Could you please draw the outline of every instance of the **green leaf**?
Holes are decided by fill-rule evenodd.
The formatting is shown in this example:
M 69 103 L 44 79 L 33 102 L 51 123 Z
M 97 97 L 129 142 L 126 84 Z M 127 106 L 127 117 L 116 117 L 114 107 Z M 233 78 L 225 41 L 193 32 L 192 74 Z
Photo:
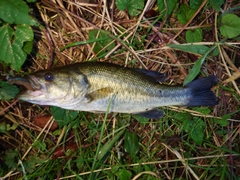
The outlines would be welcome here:
M 15 31 L 9 26 L 7 25 L 3 25 L 5 26 L 0 27 L 0 46 L 4 48 L 0 51 L 0 59 L 8 64 L 10 64 L 12 68 L 18 71 L 19 71 L 22 65 L 25 61 L 27 56 L 26 52 L 23 49 L 25 41 L 26 42 L 32 41 L 33 39 L 33 32 L 30 26 L 28 25 L 18 25 L 15 27 Z
M 25 0 L 29 3 L 37 2 L 36 1 L 36 0 Z
M 210 111 L 209 107 L 196 107 L 192 109 L 194 110 L 201 113 L 206 115 L 210 114 L 211 110 Z
M 228 113 L 227 115 L 222 116 L 222 119 L 216 119 L 215 122 L 220 125 L 223 126 L 227 126 L 229 123 L 228 119 L 232 118 L 231 117 Z
M 130 154 L 131 158 L 134 158 L 139 151 L 139 144 L 137 135 L 134 131 L 134 133 L 132 133 L 128 131 L 126 131 L 124 138 L 124 148 L 126 152 Z
M 197 10 L 200 6 L 201 5 L 203 0 L 190 0 L 190 6 L 192 9 Z
M 27 41 L 24 45 L 23 47 L 23 51 L 27 53 L 28 54 L 32 52 L 33 42 L 34 41 Z
M 149 118 L 144 117 L 142 116 L 136 115 L 132 115 L 132 117 L 136 119 L 139 123 L 144 124 L 149 122 Z
M 5 122 L 1 122 L 0 125 L 0 133 L 6 133 L 7 131 L 7 126 Z
M 166 15 L 170 15 L 174 9 L 178 1 L 179 0 L 172 0 L 168 1 L 162 0 L 158 0 L 157 3 L 158 3 L 158 7 L 159 11 L 163 16 L 164 18 Z
M 189 45 L 179 44 L 181 45 L 173 44 L 168 44 L 167 46 L 171 47 L 172 48 L 187 52 L 197 54 L 203 55 L 207 53 L 208 52 L 210 48 L 206 46 L 202 45 Z
M 212 46 L 201 58 L 196 61 L 193 67 L 190 71 L 188 75 L 185 79 L 183 85 L 185 85 L 192 81 L 192 80 L 196 78 L 196 77 L 199 73 L 201 69 L 201 67 L 202 65 L 209 53 L 213 51 L 216 47 L 216 45 L 214 46 Z
M 107 36 L 103 38 L 91 39 L 85 41 L 75 42 L 69 44 L 61 48 L 60 51 L 62 51 L 70 47 L 78 46 L 88 44 L 97 42 L 105 40 L 108 40 L 109 38 L 109 36 Z
M 27 161 L 26 161 L 23 163 L 26 170 L 27 169 L 29 173 L 33 173 L 34 171 L 35 169 L 36 171 L 36 165 L 38 165 L 38 166 L 46 161 L 45 157 L 41 156 L 42 157 L 34 156 L 30 156 Z
M 17 166 L 18 163 L 19 153 L 17 150 L 10 150 L 5 154 L 7 155 L 3 156 L 5 164 L 11 169 L 13 169 L 17 168 L 18 164 Z
M 115 46 L 115 44 L 110 42 L 112 42 L 112 39 L 106 34 L 109 32 L 104 31 L 100 31 L 98 38 L 99 39 L 104 39 L 102 40 L 97 42 L 94 47 L 93 50 L 96 54 L 100 54 L 98 55 L 100 56 L 112 50 Z M 89 33 L 89 39 L 90 41 L 94 40 L 98 39 L 96 38 L 99 31 L 97 30 L 91 30 Z
M 174 119 L 178 120 L 179 121 L 184 122 L 186 120 L 191 120 L 192 119 L 192 115 L 189 113 L 177 113 L 174 115 Z
M 132 175 L 133 174 L 129 171 L 125 169 L 120 169 L 119 172 L 118 170 L 116 174 L 119 180 L 130 180 Z
M 116 0 L 116 6 L 118 9 L 123 11 L 123 10 L 127 9 L 130 16 L 136 16 L 140 14 L 144 8 L 144 0 Z
M 196 144 L 201 145 L 203 141 L 204 134 L 206 126 L 205 122 L 200 118 L 195 118 L 192 120 L 185 120 L 183 123 L 183 127 L 184 131 L 186 131 L 191 139 L 193 139 Z
M 205 60 L 205 56 L 202 56 L 201 58 L 196 61 L 193 67 L 190 71 L 188 75 L 185 79 L 183 85 L 185 85 L 189 83 L 196 78 L 196 77 L 199 73 L 201 69 L 202 65 Z
M 215 11 L 219 12 L 221 7 L 224 3 L 224 0 L 210 0 L 208 1 L 210 5 Z
M 180 9 L 178 13 L 178 16 L 177 16 L 180 23 L 182 24 L 186 24 L 191 18 L 194 14 L 195 12 L 195 10 L 190 8 L 190 7 L 185 4 L 182 4 L 180 7 Z
M 13 34 L 14 34 L 14 30 L 9 26 L 7 25 L 3 25 L 5 26 L 0 27 L 0 45 L 1 49 L 0 54 L 0 58 L 1 60 L 7 62 L 5 63 L 9 63 L 11 62 L 11 58 L 7 57 L 10 56 L 8 55 L 13 56 L 12 43 L 11 45 Z
M 12 99 L 19 93 L 19 89 L 14 85 L 12 85 L 2 81 L 0 81 L 0 99 L 3 100 L 8 100 Z
M 187 43 L 197 42 L 201 42 L 203 38 L 202 33 L 202 31 L 199 27 L 198 29 L 192 30 L 188 30 L 186 33 L 186 39 Z
M 22 0 L 1 0 L 0 3 L 0 19 L 2 19 L 6 22 L 10 23 L 11 24 L 23 24 L 34 25 L 38 25 L 38 23 L 28 14 L 29 12 L 29 8 L 26 3 Z
M 11 124 L 13 125 L 7 124 L 7 131 L 13 130 L 17 130 L 16 129 L 18 126 L 18 124 Z
M 66 125 L 70 122 L 74 120 L 78 115 L 78 111 L 68 110 L 63 109 L 58 107 L 52 106 L 50 108 L 51 113 L 53 116 L 53 117 L 58 124 L 60 128 Z
M 227 126 L 229 123 L 228 119 L 232 118 L 231 117 L 230 115 L 224 115 L 221 120 L 217 120 L 216 122 L 220 125 L 223 126 Z
M 111 149 L 113 147 L 117 140 L 119 140 L 119 139 L 125 131 L 125 129 L 122 130 L 118 133 L 111 139 L 106 143 L 104 145 L 100 150 L 98 155 L 98 159 L 102 159 Z
M 215 122 L 222 126 L 227 126 L 229 123 L 228 119 L 230 119 L 232 115 L 233 115 L 239 112 L 240 110 L 236 110 L 238 111 L 234 111 L 228 114 L 226 114 L 222 116 L 222 119 L 216 119 Z
M 46 150 L 46 143 L 44 142 L 39 141 L 41 140 L 38 140 L 34 141 L 34 142 L 32 146 L 36 149 L 44 151 Z
M 218 56 L 219 54 L 220 53 L 218 48 L 215 48 L 211 53 L 212 56 Z
M 240 33 L 240 19 L 237 15 L 233 14 L 227 14 L 222 17 L 222 19 L 220 29 L 221 34 L 225 37 L 229 38 L 233 38 L 239 35 Z

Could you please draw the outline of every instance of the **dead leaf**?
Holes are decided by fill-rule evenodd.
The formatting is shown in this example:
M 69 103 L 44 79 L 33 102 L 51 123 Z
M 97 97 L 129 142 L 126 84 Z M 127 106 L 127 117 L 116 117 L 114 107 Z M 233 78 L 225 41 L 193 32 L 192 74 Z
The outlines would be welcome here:
M 34 120 L 34 124 L 39 127 L 44 128 L 50 119 L 51 117 L 51 115 L 44 115 L 42 116 L 36 117 Z M 55 130 L 59 127 L 58 126 L 57 122 L 54 121 L 52 124 L 52 127 L 51 125 L 50 130 L 54 131 Z

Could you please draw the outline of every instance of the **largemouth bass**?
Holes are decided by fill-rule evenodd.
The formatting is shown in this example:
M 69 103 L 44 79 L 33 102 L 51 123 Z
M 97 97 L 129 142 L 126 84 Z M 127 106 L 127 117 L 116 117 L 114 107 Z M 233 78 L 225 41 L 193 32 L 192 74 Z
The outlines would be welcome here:
M 211 89 L 217 82 L 216 75 L 198 79 L 184 86 L 171 86 L 163 85 L 159 83 L 163 81 L 164 77 L 160 74 L 154 71 L 145 70 L 121 67 L 117 65 L 106 63 L 88 62 L 84 62 L 56 68 L 39 71 L 19 79 L 19 77 L 11 78 L 7 81 L 17 84 L 21 84 L 16 81 L 22 81 L 23 85 L 27 83 L 26 87 L 30 85 L 33 88 L 27 88 L 26 91 L 19 94 L 18 99 L 32 103 L 42 105 L 46 105 L 57 106 L 66 109 L 93 112 L 106 112 L 109 106 L 109 112 L 137 114 L 150 118 L 161 118 L 165 113 L 156 107 L 173 105 L 178 106 L 211 106 L 216 105 L 218 101 L 217 98 Z

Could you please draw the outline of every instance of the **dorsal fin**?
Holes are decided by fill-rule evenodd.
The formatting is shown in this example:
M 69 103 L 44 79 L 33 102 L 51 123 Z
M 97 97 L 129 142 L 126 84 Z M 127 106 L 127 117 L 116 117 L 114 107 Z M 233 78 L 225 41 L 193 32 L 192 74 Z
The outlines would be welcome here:
M 160 72 L 144 69 L 134 69 L 134 70 L 143 74 L 149 77 L 150 78 L 151 78 L 156 82 L 164 82 L 167 76 L 165 74 L 159 73 Z

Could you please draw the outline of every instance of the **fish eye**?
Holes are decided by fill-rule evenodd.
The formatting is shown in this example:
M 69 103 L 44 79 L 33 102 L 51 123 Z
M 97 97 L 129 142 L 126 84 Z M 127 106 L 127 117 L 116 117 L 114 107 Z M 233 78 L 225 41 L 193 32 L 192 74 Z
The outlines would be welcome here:
M 45 81 L 53 81 L 54 79 L 54 75 L 50 73 L 47 73 L 43 76 L 45 77 Z

